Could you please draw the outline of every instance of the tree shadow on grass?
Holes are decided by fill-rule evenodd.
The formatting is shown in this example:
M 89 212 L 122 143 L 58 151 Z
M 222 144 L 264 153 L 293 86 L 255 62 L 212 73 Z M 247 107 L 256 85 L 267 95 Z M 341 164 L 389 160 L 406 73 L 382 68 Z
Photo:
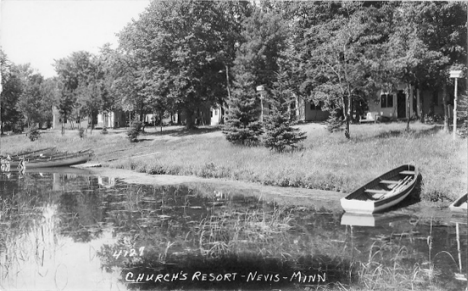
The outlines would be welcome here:
M 214 132 L 221 131 L 221 127 L 214 127 L 203 126 L 199 127 L 196 127 L 192 129 L 187 129 L 183 127 L 182 128 L 166 129 L 161 132 L 160 131 L 154 132 L 147 132 L 143 133 L 143 135 L 150 136 L 168 136 L 166 135 L 175 136 L 184 136 L 197 135 L 209 133 Z
M 432 135 L 438 133 L 442 128 L 443 127 L 437 125 L 430 128 L 416 131 L 417 130 L 404 131 L 406 130 L 393 130 L 386 132 L 379 133 L 378 135 L 368 138 L 371 139 L 376 138 L 383 139 L 395 137 L 404 137 L 406 136 L 415 138 L 419 138 Z

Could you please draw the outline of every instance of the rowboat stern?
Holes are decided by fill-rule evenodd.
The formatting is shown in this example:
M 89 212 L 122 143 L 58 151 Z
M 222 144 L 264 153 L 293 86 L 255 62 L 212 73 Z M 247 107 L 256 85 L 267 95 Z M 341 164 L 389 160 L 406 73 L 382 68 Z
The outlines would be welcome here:
M 449 205 L 449 209 L 453 212 L 455 213 L 466 214 L 468 213 L 468 193 L 465 193 L 465 194 L 461 196 L 452 203 Z
M 347 199 L 347 197 L 344 197 L 339 200 L 343 209 L 347 212 L 359 214 L 371 214 L 375 212 L 376 210 L 375 205 L 373 202 L 369 201 L 358 200 L 352 199 Z

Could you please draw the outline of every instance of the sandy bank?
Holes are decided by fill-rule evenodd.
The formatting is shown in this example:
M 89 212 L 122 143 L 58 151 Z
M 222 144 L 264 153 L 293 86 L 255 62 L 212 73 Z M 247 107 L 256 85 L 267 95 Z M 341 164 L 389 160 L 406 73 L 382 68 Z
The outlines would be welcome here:
M 182 184 L 192 188 L 200 189 L 207 193 L 220 192 L 218 191 L 232 195 L 240 194 L 241 195 L 254 195 L 263 199 L 275 201 L 283 205 L 301 205 L 309 207 L 313 206 L 318 210 L 322 209 L 333 210 L 341 210 L 339 199 L 345 196 L 345 193 L 330 191 L 308 189 L 267 186 L 245 182 L 220 179 L 209 179 L 192 176 L 154 175 L 144 173 L 140 173 L 129 170 L 106 168 L 90 168 L 86 170 L 96 175 L 117 178 L 127 183 L 151 185 L 178 185 Z
M 192 176 L 152 175 L 144 173 L 140 173 L 129 170 L 108 168 L 90 168 L 85 170 L 92 174 L 97 175 L 117 178 L 127 183 L 151 185 L 185 185 L 193 189 L 197 189 L 208 194 L 221 191 L 221 192 L 232 195 L 253 195 L 267 201 L 274 201 L 281 205 L 302 206 L 320 211 L 324 211 L 343 212 L 339 200 L 348 193 L 311 189 L 268 186 L 246 182 L 221 179 L 209 179 Z M 449 220 L 451 215 L 447 203 L 435 203 L 422 201 L 417 203 L 405 201 L 396 209 L 382 215 L 388 216 L 397 215 L 414 215 L 420 218 L 427 217 Z

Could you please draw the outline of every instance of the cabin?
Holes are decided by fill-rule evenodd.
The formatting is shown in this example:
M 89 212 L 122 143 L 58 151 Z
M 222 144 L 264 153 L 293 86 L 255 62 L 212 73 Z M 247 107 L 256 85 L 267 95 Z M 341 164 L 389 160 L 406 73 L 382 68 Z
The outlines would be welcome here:
M 317 105 L 313 102 L 307 101 L 309 100 L 305 100 L 304 99 L 303 104 L 300 108 L 298 108 L 299 112 L 298 115 L 299 119 L 297 120 L 300 120 L 308 122 L 313 122 L 313 121 L 317 122 L 324 121 L 328 119 L 330 114 L 328 111 L 323 111 L 321 105 L 319 104 Z
M 401 84 L 391 91 L 381 90 L 377 92 L 375 100 L 368 102 L 368 110 L 370 114 L 378 117 L 376 118 L 386 117 L 392 120 L 399 119 L 414 118 L 418 118 L 422 116 L 433 115 L 437 115 L 444 116 L 443 91 L 441 90 L 436 91 L 420 90 L 411 85 L 409 92 L 409 108 L 407 105 L 407 94 L 406 85 Z M 453 95 L 449 94 L 448 106 L 453 106 Z M 452 113 L 449 109 L 449 119 Z
M 116 110 L 112 111 L 102 111 L 97 114 L 94 119 L 94 128 L 103 128 L 104 126 L 108 128 L 117 128 L 126 126 L 127 118 L 126 114 L 121 110 Z M 70 129 L 82 127 L 87 129 L 90 124 L 90 121 L 87 117 L 80 120 L 72 120 L 65 118 L 63 124 L 65 128 Z M 52 128 L 58 129 L 62 127 L 62 118 L 60 114 L 58 109 L 54 106 L 52 109 Z
M 314 103 L 307 100 L 296 98 L 296 100 L 290 104 L 289 111 L 290 116 L 292 120 L 306 122 L 319 122 L 327 120 L 330 114 L 328 111 L 323 111 L 321 105 L 315 105 Z M 210 108 L 210 112 L 211 120 L 210 125 L 214 126 L 220 124 L 221 118 L 221 108 L 218 103 Z M 259 106 L 263 108 L 263 116 L 268 115 L 271 109 L 271 105 L 268 101 L 268 98 L 263 98 Z M 262 117 L 260 114 L 259 119 L 260 121 Z M 227 115 L 227 110 L 225 110 L 225 115 Z M 266 92 L 262 93 L 266 95 Z
M 62 122 L 64 127 L 64 128 L 68 128 L 70 129 L 82 127 L 87 128 L 88 124 L 88 118 L 86 118 L 79 120 L 71 120 L 66 118 L 63 120 L 57 107 L 53 106 L 52 109 L 52 123 L 51 125 L 52 129 L 60 129 L 62 126 Z
M 219 105 L 215 105 L 217 106 L 212 106 L 210 109 L 210 125 L 213 126 L 219 125 L 221 122 L 221 117 L 222 119 L 221 112 L 221 106 Z
M 101 128 L 105 127 L 110 128 L 117 128 L 126 126 L 127 121 L 128 119 L 125 113 L 121 110 L 116 110 L 112 111 L 103 111 L 97 114 L 95 121 L 96 122 L 94 126 L 96 128 Z
M 197 108 L 193 111 L 192 116 L 192 122 L 196 125 L 210 125 L 211 123 L 211 112 L 210 105 L 207 103 L 200 103 Z M 172 116 L 173 122 L 173 123 L 186 125 L 187 121 L 187 115 L 185 110 L 181 110 Z

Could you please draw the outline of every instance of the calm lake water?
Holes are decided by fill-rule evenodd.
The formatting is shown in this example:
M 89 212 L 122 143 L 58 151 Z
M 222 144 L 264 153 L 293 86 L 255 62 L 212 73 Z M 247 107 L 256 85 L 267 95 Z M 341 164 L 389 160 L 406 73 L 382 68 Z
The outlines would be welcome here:
M 383 286 L 400 286 L 408 289 L 463 290 L 467 287 L 466 277 L 468 236 L 466 217 L 423 217 L 416 214 L 387 213 L 379 216 L 358 217 L 346 214 L 341 211 L 294 206 L 283 206 L 251 196 L 210 191 L 206 193 L 183 186 L 170 186 L 162 187 L 127 184 L 111 178 L 62 173 L 0 174 L 0 290 L 148 290 L 159 289 L 316 290 L 355 288 L 379 289 Z

